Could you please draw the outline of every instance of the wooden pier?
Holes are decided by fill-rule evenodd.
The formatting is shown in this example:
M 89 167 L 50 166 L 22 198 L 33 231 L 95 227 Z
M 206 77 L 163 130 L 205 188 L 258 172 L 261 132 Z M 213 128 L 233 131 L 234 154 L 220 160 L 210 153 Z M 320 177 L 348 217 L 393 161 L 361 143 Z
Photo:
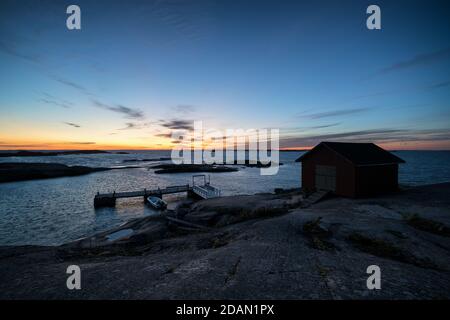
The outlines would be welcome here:
M 98 192 L 94 198 L 94 207 L 115 207 L 116 199 L 138 197 L 143 197 L 144 201 L 148 196 L 155 196 L 160 198 L 164 195 L 187 192 L 188 196 L 196 197 L 202 199 L 207 199 L 221 196 L 220 190 L 210 185 L 210 182 L 207 182 L 205 177 L 203 185 L 196 185 L 194 177 L 201 177 L 198 175 L 193 177 L 193 183 L 191 187 L 189 184 L 183 185 L 171 186 L 163 188 L 145 189 L 137 191 L 120 192 L 106 193 L 102 194 Z

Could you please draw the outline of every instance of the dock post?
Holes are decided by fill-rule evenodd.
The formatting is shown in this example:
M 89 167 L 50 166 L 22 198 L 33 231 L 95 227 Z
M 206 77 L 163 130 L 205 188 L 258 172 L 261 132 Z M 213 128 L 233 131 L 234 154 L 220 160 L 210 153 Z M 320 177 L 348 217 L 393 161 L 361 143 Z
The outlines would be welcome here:
M 111 197 L 106 197 L 96 196 L 94 199 L 94 206 L 95 208 L 104 207 L 114 207 L 116 203 L 116 199 L 115 196 Z

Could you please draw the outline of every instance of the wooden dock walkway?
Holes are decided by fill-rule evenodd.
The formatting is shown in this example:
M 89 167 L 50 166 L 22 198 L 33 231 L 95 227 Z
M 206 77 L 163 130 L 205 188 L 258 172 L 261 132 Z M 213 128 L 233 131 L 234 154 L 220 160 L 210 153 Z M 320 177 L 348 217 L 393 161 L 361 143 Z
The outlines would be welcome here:
M 163 195 L 187 192 L 191 196 L 195 196 L 202 199 L 207 199 L 217 197 L 219 197 L 221 194 L 220 190 L 205 182 L 203 185 L 196 185 L 194 182 L 192 186 L 188 184 L 184 185 L 171 186 L 163 188 L 149 189 L 145 189 L 137 191 L 121 192 L 104 193 L 102 194 L 98 192 L 94 198 L 94 207 L 102 207 L 107 206 L 111 207 L 115 206 L 116 199 L 138 197 L 143 197 L 144 201 L 147 197 L 152 196 L 156 196 L 162 198 Z

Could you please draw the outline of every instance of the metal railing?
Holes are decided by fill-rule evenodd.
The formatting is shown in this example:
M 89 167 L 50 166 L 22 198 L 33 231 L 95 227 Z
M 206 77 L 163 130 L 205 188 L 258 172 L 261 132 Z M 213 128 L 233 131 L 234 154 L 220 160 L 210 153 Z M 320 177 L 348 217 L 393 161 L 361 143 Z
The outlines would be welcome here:
M 208 185 L 203 186 L 199 186 L 195 185 L 197 186 L 193 186 L 192 190 L 197 194 L 203 198 L 207 199 L 216 197 L 220 197 L 220 190 Z

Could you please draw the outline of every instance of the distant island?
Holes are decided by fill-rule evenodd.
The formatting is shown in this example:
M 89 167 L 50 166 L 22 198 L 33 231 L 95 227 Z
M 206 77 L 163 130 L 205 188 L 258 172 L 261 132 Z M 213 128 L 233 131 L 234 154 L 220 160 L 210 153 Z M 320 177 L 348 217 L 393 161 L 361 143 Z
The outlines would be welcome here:
M 234 163 L 226 164 L 164 164 L 156 165 L 149 168 L 152 169 L 159 169 L 155 171 L 156 174 L 179 173 L 209 172 L 211 173 L 226 172 L 235 172 L 240 170 L 234 166 L 243 166 L 251 168 L 265 168 L 270 167 L 273 163 L 264 164 L 259 161 L 256 163 L 250 163 L 247 159 L 244 163 L 239 163 L 235 160 Z M 145 159 L 143 160 L 130 160 L 133 161 L 158 161 L 155 159 Z M 170 160 L 170 158 L 161 158 L 157 160 Z M 279 165 L 283 165 L 281 162 Z
M 164 161 L 168 161 L 172 159 L 169 157 L 159 157 L 161 158 L 156 158 L 138 159 L 127 159 L 123 160 L 124 163 L 131 162 L 149 162 Z
M 213 173 L 222 172 L 233 172 L 238 171 L 238 168 L 233 168 L 220 165 L 220 166 L 216 165 L 202 164 L 162 164 L 160 165 L 153 166 L 149 169 L 159 169 L 154 172 L 157 174 L 178 173 L 197 172 L 215 172 Z
M 135 167 L 123 167 L 111 168 L 99 167 L 95 168 L 84 166 L 68 166 L 63 164 L 53 163 L 16 163 L 10 162 L 8 163 L 0 163 L 0 183 L 40 179 L 44 179 L 61 177 L 76 176 L 83 175 L 95 172 L 119 169 L 137 168 Z
M 11 152 L 0 152 L 0 157 L 21 157 L 44 156 L 53 156 L 66 155 L 89 154 L 103 154 L 108 153 L 110 152 L 99 150 L 83 150 L 61 151 L 52 151 L 48 152 L 38 151 L 31 151 L 19 150 L 21 151 Z
M 229 164 L 228 163 L 225 165 L 239 165 L 251 168 L 267 168 L 277 164 L 275 162 L 273 165 L 271 161 L 265 164 L 264 165 L 261 161 L 257 161 L 257 163 L 251 163 L 249 159 L 245 159 L 245 163 L 238 163 L 237 159 L 236 161 L 235 159 L 234 162 Z M 278 163 L 279 166 L 283 165 L 283 163 Z

